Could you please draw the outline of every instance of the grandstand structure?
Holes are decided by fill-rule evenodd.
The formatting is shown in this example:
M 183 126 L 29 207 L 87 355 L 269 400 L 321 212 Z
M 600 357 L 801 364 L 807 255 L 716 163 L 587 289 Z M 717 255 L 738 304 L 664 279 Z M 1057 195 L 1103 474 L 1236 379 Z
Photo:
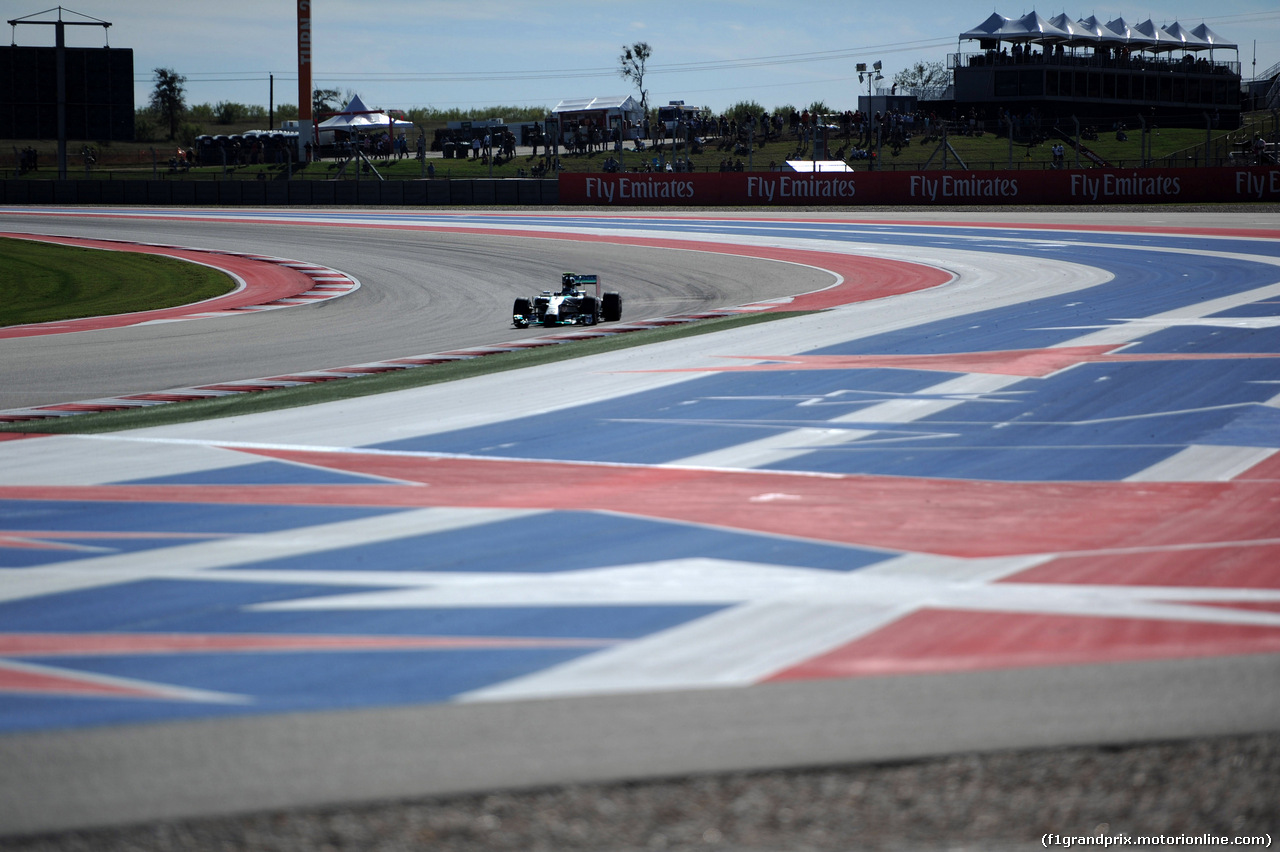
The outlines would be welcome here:
M 960 34 L 960 49 L 949 57 L 955 108 L 960 114 L 981 113 L 990 119 L 1035 112 L 1042 118 L 1073 118 L 1095 124 L 1127 123 L 1131 128 L 1148 122 L 1169 126 L 1208 126 L 1225 129 L 1238 127 L 1242 105 L 1239 47 L 1202 24 L 1190 29 L 1179 23 L 1161 27 L 1149 19 L 1133 27 L 1120 17 L 1104 24 L 1093 17 L 1075 20 L 1064 14 L 1048 20 L 1033 12 L 1017 19 L 995 13 L 976 27 Z M 978 51 L 965 50 L 965 43 L 977 42 Z

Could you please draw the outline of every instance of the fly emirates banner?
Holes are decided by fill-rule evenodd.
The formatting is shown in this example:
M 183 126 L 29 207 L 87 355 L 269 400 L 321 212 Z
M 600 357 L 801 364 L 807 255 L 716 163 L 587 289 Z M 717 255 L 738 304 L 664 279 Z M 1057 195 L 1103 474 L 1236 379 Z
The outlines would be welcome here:
M 1280 168 L 1262 166 L 1165 169 L 1110 169 L 998 171 L 831 172 L 812 174 L 792 172 L 666 173 L 561 173 L 559 177 L 559 203 L 606 206 L 751 205 L 881 205 L 1177 203 L 1280 201 Z

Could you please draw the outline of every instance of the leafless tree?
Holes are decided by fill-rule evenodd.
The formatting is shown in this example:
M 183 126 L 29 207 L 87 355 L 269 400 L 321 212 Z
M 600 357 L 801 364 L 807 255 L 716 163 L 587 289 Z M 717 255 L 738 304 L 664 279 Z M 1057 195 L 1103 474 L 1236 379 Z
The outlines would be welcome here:
M 926 91 L 943 89 L 948 85 L 950 76 L 943 62 L 939 61 L 933 62 L 918 61 L 910 67 L 899 72 L 894 76 L 893 82 L 899 92 L 911 92 L 915 90 L 922 90 Z
M 623 47 L 623 51 L 619 59 L 619 72 L 622 77 L 633 82 L 639 91 L 641 107 L 645 115 L 647 115 L 647 91 L 644 87 L 644 79 L 646 71 L 646 64 L 651 55 L 651 46 L 645 42 L 638 42 L 632 45 Z

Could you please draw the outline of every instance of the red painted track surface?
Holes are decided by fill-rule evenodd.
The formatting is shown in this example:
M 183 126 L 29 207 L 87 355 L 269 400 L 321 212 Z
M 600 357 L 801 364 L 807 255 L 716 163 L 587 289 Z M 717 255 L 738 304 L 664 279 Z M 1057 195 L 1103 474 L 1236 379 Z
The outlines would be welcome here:
M 879 631 L 772 676 L 771 683 L 830 678 L 978 671 L 983 669 L 1074 665 L 1164 659 L 1210 658 L 1241 654 L 1280 654 L 1280 631 L 1267 627 L 1119 618 L 1095 618 L 1082 625 L 1079 617 L 1051 615 L 958 611 L 934 606 L 909 614 Z
M 879 548 L 968 558 L 1122 549 L 1137 553 L 1211 544 L 1235 545 L 1243 549 L 1280 542 L 1280 513 L 1268 515 L 1252 508 L 1280 501 L 1280 479 L 1246 479 L 1222 483 L 1019 483 L 864 476 L 840 476 L 448 458 L 430 458 L 280 450 L 245 450 L 253 454 L 323 468 L 383 477 L 411 484 L 303 486 L 166 486 L 0 487 L 0 499 L 33 500 L 137 501 L 407 507 L 454 506 L 522 509 L 595 510 Z M 751 499 L 767 494 L 784 494 L 793 499 L 762 501 Z
M 916 560 L 917 576 L 895 573 L 900 566 L 873 563 L 869 568 L 844 571 L 799 567 L 795 573 L 846 575 L 851 582 L 909 583 L 924 577 L 933 585 L 905 603 L 899 598 L 876 626 L 849 642 L 847 634 L 805 657 L 798 656 L 764 675 L 737 675 L 718 684 L 748 687 L 738 690 L 712 689 L 710 676 L 690 689 L 702 691 L 686 705 L 679 703 L 689 696 L 643 691 L 643 687 L 612 704 L 575 703 L 573 692 L 550 693 L 563 702 L 511 700 L 514 706 L 504 725 L 489 725 L 488 737 L 456 739 L 446 733 L 467 726 L 464 711 L 489 720 L 476 705 L 418 708 L 432 723 L 423 726 L 443 740 L 468 743 L 462 760 L 473 765 L 476 749 L 502 739 L 498 765 L 512 753 L 507 737 L 535 741 L 529 748 L 536 750 L 552 716 L 572 721 L 575 743 L 586 718 L 602 720 L 600 727 L 620 739 L 639 731 L 653 736 L 642 748 L 626 747 L 633 756 L 696 750 L 697 742 L 678 741 L 680 736 L 718 742 L 732 738 L 755 750 L 736 767 L 760 760 L 761 742 L 807 741 L 811 762 L 826 761 L 859 736 L 871 737 L 907 714 L 907 708 L 880 701 L 881 696 L 928 681 L 929 721 L 908 734 L 912 739 L 953 733 L 965 727 L 1001 729 L 982 742 L 1005 748 L 1010 722 L 1032 731 L 1028 741 L 1056 745 L 1075 739 L 1095 743 L 1116 717 L 1126 720 L 1125 736 L 1189 736 L 1205 729 L 1152 722 L 1181 712 L 1178 702 L 1158 700 L 1176 693 L 1177 680 L 1159 677 L 1159 662 L 1187 664 L 1176 671 L 1188 671 L 1199 658 L 1264 671 L 1280 650 L 1280 626 L 1193 619 L 1188 611 L 1228 615 L 1280 612 L 1273 590 L 1280 589 L 1280 514 L 1264 508 L 1280 504 L 1280 456 L 1275 455 L 1226 481 L 1000 481 L 966 478 L 811 473 L 689 466 L 483 458 L 445 453 L 279 448 L 259 444 L 235 431 L 240 425 L 205 425 L 185 431 L 161 433 L 159 442 L 178 436 L 233 470 L 241 466 L 231 456 L 275 464 L 266 484 L 226 484 L 240 481 L 215 475 L 222 469 L 211 465 L 214 476 L 198 484 L 0 485 L 0 500 L 67 506 L 110 506 L 126 518 L 139 514 L 129 504 L 151 503 L 167 506 L 295 507 L 380 509 L 513 510 L 591 514 L 597 523 L 622 518 L 656 536 L 677 528 L 688 534 L 759 536 L 759 541 L 848 546 L 850 564 L 855 551 Z M 1072 375 L 1071 368 L 1089 364 L 1137 367 L 1154 362 L 1203 362 L 1210 365 L 1227 358 L 1247 362 L 1253 376 L 1276 355 L 1265 353 L 1125 353 L 1110 345 L 939 354 L 889 354 L 825 356 L 759 355 L 740 345 L 722 358 L 762 360 L 766 363 L 742 365 L 736 359 L 714 372 L 734 374 L 879 369 L 1044 379 Z M 819 253 L 698 243 L 694 241 L 592 236 L 571 237 L 542 230 L 547 237 L 644 245 L 651 248 L 711 251 L 784 260 L 837 269 L 845 284 L 787 302 L 779 301 L 768 308 L 827 308 L 871 298 L 916 291 L 946 282 L 950 276 L 927 267 Z M 447 637 L 399 636 L 387 641 L 356 631 L 333 643 L 312 629 L 300 629 L 296 636 L 280 633 L 231 636 L 226 633 L 159 634 L 147 637 L 125 631 L 101 639 L 100 655 L 200 654 L 217 651 L 248 654 L 284 650 L 322 653 L 334 649 L 439 650 Z M 608 666 L 632 646 L 635 681 L 674 669 L 673 660 L 694 669 L 700 660 L 684 658 L 656 631 L 612 645 L 588 638 Z M 0 653 L 52 661 L 60 654 L 95 656 L 87 647 L 109 634 L 94 632 L 81 635 L 52 631 L 40 637 L 0 634 Z M 980 695 L 961 711 L 949 699 L 966 688 L 944 678 L 959 673 L 984 676 L 1009 675 L 1007 691 Z M 782 610 L 793 604 L 803 612 L 847 605 L 849 612 L 839 614 L 852 624 L 867 603 L 853 595 L 831 603 L 812 594 L 807 598 L 751 601 Z M 1080 687 L 1074 695 L 1061 694 L 1061 711 L 1025 720 L 1019 713 L 1049 683 L 1074 682 Z M 1094 693 L 1094 686 L 1108 677 L 1119 682 L 1129 673 L 1156 673 L 1128 704 L 1111 703 L 1111 695 Z M 633 562 L 645 570 L 660 571 L 642 544 L 636 552 L 591 554 L 601 561 L 587 570 L 603 574 Z M 1009 569 L 998 576 L 966 575 L 967 580 L 953 582 L 945 571 L 956 562 L 1008 560 Z M 678 709 L 655 724 L 651 716 L 624 733 L 616 711 L 632 705 L 651 711 L 661 700 Z M 380 484 L 321 477 L 325 484 L 285 484 L 285 470 L 378 477 Z M 1100 605 L 1122 597 L 1152 606 L 1141 617 L 1112 609 L 1100 614 L 1089 610 L 1091 594 Z M 514 556 L 508 559 L 533 575 L 529 582 L 549 581 L 574 571 L 555 565 L 555 555 L 542 553 L 546 567 L 529 569 Z M 766 628 L 745 621 L 737 624 L 739 641 L 766 644 L 778 638 Z M 1237 718 L 1250 718 L 1250 707 L 1227 706 L 1222 714 L 1196 718 L 1228 730 Z M 681 640 L 690 642 L 687 657 L 695 658 L 712 627 L 698 628 L 693 618 Z M 333 622 L 284 621 L 285 625 L 348 624 L 341 602 L 325 613 Z M 49 529 L 12 530 L 13 537 L 38 547 Z M 813 693 L 798 691 L 814 686 L 829 688 L 843 700 L 808 702 Z M 953 595 L 979 588 L 989 596 L 965 609 Z M 1003 611 L 994 608 L 1001 593 L 1024 594 L 1020 606 Z M 354 732 L 352 742 L 378 739 L 383 731 L 374 726 Z M 212 598 L 233 583 L 208 583 L 221 588 L 202 592 L 201 606 L 215 607 Z M 546 783 L 548 760 L 541 759 L 527 783 Z M 75 687 L 48 674 L 43 686 L 50 693 Z M 385 774 L 388 750 L 368 760 L 374 774 Z M 396 593 L 395 582 L 381 575 L 370 592 Z M 1235 691 L 1223 690 L 1219 700 L 1225 705 L 1251 685 L 1237 682 Z M 423 539 L 404 545 L 418 555 L 439 541 Z M 785 394 L 767 384 L 774 380 L 762 375 L 753 392 Z M 166 585 L 162 567 L 138 585 Z M 476 567 L 476 573 L 510 570 L 501 561 Z M 111 563 L 118 571 L 134 570 L 123 555 Z M 788 570 L 792 567 L 780 557 L 763 568 Z M 61 536 L 58 545 L 77 544 L 79 532 Z M 691 554 L 709 559 L 719 552 L 689 547 Z M 799 634 L 810 633 L 810 623 L 796 616 Z M 1069 613 L 1048 609 L 1051 603 L 1078 607 Z M 556 665 L 530 674 L 560 676 Z M 1156 612 L 1175 591 L 1177 605 Z M 243 601 L 227 602 L 226 612 L 241 611 Z M 29 671 L 15 669 L 12 678 L 39 677 Z M 391 752 L 404 740 L 388 735 L 381 744 L 394 743 Z M 508 766 L 498 766 L 505 784 L 512 777 Z M 750 572 L 750 565 L 738 564 L 722 570 Z M 303 601 L 324 613 L 324 600 Z M 125 478 L 68 481 L 134 482 Z M 829 728 L 814 720 L 818 716 L 835 720 Z M 437 579 L 419 580 L 425 593 Z M 737 601 L 731 597 L 723 614 L 729 616 Z M 418 437 L 410 425 L 399 438 Z M 865 288 L 864 281 L 882 279 L 888 282 Z M 972 747 L 980 738 L 964 739 L 961 748 Z M 248 748 L 235 737 L 216 738 Z M 523 638 L 507 636 L 505 649 Z M 312 740 L 328 755 L 324 738 Z M 219 579 L 213 570 L 197 581 Z M 708 712 L 688 708 L 703 701 Z M 471 639 L 480 648 L 490 636 Z M 446 783 L 457 784 L 459 775 L 449 774 Z M 1229 593 L 1253 592 L 1253 600 Z M 485 550 L 485 542 L 478 538 L 474 550 Z M 545 648 L 564 647 L 551 638 Z M 613 747 L 619 739 L 606 739 L 604 748 Z M 1275 692 L 1264 683 L 1255 692 Z M 1213 705 L 1214 696 L 1205 694 L 1205 705 Z M 558 754 L 577 754 L 574 745 Z M 441 719 L 456 728 L 434 726 Z M 300 556 L 297 568 L 310 568 Z M 343 597 L 335 582 L 333 597 Z M 936 678 L 915 678 L 911 675 L 940 675 Z M 360 577 L 345 580 L 358 587 Z M 354 440 L 345 447 L 368 445 Z M 193 473 L 185 468 L 174 479 Z M 1123 664 L 1134 668 L 1116 674 Z M 705 763 L 689 771 L 706 771 Z M 938 384 L 952 376 L 937 376 Z M 159 456 L 163 444 L 152 447 Z

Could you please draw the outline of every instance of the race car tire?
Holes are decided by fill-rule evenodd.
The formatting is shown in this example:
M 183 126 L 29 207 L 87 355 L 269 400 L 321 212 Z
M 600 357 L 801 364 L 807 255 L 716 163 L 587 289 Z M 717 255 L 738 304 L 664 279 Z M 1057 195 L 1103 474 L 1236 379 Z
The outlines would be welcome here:
M 581 299 L 579 309 L 579 315 L 583 324 L 590 325 L 594 325 L 599 322 L 600 314 L 600 310 L 595 297 L 587 296 Z
M 611 322 L 620 320 L 622 312 L 622 302 L 620 294 L 615 292 L 605 292 L 602 297 L 601 315 L 603 320 L 607 322 Z
M 514 302 L 512 311 L 513 317 L 513 324 L 520 328 L 528 327 L 533 312 L 531 302 L 526 298 L 517 298 Z

